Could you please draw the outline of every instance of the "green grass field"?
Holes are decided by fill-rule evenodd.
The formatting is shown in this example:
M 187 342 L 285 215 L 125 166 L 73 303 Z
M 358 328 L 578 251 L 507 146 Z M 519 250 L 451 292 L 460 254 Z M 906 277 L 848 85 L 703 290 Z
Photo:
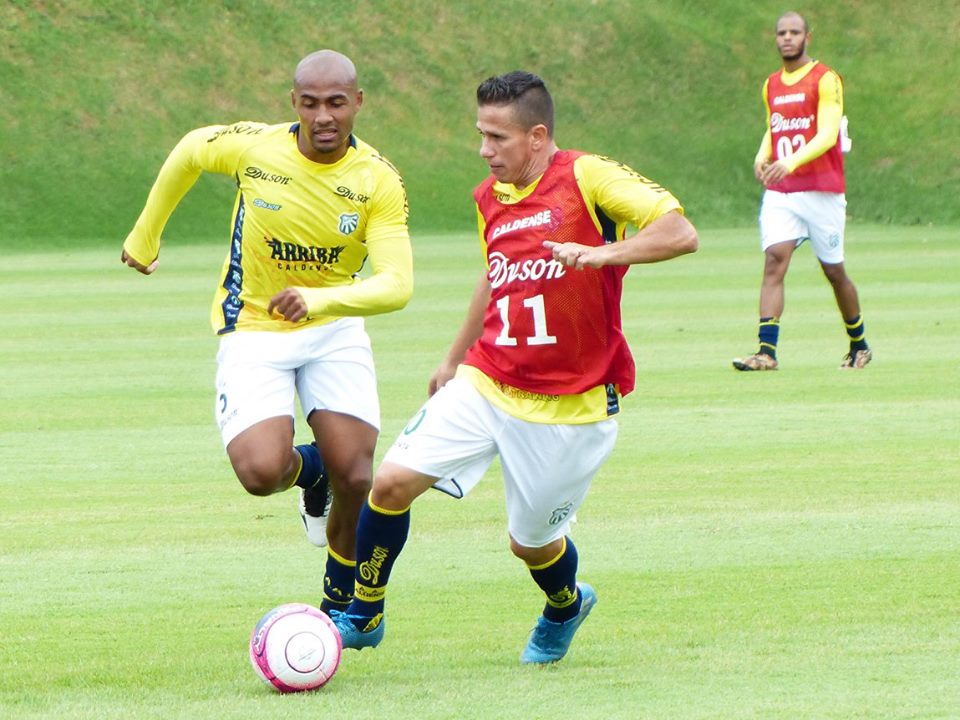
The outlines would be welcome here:
M 597 478 L 575 528 L 583 577 L 597 587 L 600 603 L 563 663 L 549 668 L 520 667 L 516 659 L 542 602 L 520 563 L 507 551 L 501 488 L 495 472 L 465 502 L 430 493 L 415 506 L 412 536 L 392 578 L 387 639 L 375 652 L 347 653 L 335 681 L 316 695 L 277 696 L 256 678 L 245 655 L 249 633 L 261 613 L 285 601 L 319 602 L 323 556 L 303 538 L 292 493 L 264 499 L 246 496 L 231 473 L 213 419 L 214 338 L 207 325 L 208 307 L 225 247 L 205 244 L 167 247 L 156 276 L 142 278 L 119 264 L 119 248 L 0 255 L 0 367 L 0 718 L 24 720 L 219 718 L 451 718 L 534 719 L 960 718 L 960 295 L 957 229 L 854 226 L 848 230 L 848 269 L 859 287 L 875 361 L 864 373 L 837 370 L 846 342 L 831 293 L 807 247 L 797 253 L 788 281 L 779 373 L 736 374 L 728 361 L 753 349 L 761 261 L 755 229 L 704 231 L 697 255 L 629 271 L 625 293 L 625 326 L 639 364 L 638 391 L 626 399 L 618 449 Z M 408 309 L 367 323 L 378 355 L 384 426 L 379 455 L 423 399 L 428 376 L 455 333 L 480 264 L 472 235 L 416 236 L 417 289 Z

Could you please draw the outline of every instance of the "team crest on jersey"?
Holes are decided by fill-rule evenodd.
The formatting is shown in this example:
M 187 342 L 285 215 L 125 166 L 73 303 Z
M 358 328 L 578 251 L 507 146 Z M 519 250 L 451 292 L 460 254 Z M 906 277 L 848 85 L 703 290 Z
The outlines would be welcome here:
M 342 213 L 339 217 L 339 230 L 343 235 L 348 235 L 355 231 L 359 223 L 359 213 Z

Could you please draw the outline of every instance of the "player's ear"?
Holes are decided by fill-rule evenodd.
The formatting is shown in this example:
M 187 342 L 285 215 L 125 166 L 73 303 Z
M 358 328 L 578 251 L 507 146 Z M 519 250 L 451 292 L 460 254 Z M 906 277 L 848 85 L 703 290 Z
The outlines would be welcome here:
M 549 139 L 549 134 L 545 125 L 541 124 L 537 124 L 530 129 L 531 147 L 535 150 L 539 150 Z
M 358 88 L 356 96 L 356 106 L 358 110 L 359 110 L 363 103 L 363 90 Z
M 296 108 L 296 99 L 295 92 L 292 88 L 290 92 L 291 103 L 292 107 Z

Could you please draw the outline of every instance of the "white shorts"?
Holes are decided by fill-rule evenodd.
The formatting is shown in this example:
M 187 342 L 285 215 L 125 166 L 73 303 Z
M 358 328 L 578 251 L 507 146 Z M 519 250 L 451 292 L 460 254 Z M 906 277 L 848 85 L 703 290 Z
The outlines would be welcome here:
M 781 242 L 793 241 L 798 246 L 808 238 L 818 259 L 827 264 L 841 263 L 844 259 L 844 238 L 846 203 L 844 193 L 808 192 L 782 193 L 766 189 L 760 206 L 759 220 L 762 251 Z
M 278 416 L 295 416 L 295 395 L 299 396 L 304 416 L 319 408 L 354 416 L 378 429 L 380 425 L 380 411 L 371 345 L 362 318 L 343 318 L 324 325 L 288 332 L 239 331 L 222 336 L 217 356 L 216 397 L 215 412 L 225 446 L 242 431 L 263 420 Z
M 531 423 L 512 416 L 491 404 L 465 379 L 453 378 L 423 405 L 387 452 L 383 461 L 398 464 L 439 479 L 434 487 L 458 498 L 464 497 L 479 481 L 498 454 L 501 460 L 510 535 L 523 546 L 541 547 L 567 534 L 570 521 L 585 498 L 593 477 L 613 449 L 618 429 L 614 419 L 578 425 Z

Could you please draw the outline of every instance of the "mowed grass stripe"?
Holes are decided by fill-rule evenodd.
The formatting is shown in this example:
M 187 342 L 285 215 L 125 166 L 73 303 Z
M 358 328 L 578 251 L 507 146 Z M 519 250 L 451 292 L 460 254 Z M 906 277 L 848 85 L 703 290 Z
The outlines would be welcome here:
M 315 696 L 278 697 L 255 678 L 244 653 L 252 624 L 272 605 L 293 600 L 319 602 L 323 555 L 304 542 L 292 495 L 248 498 L 233 477 L 213 421 L 214 339 L 206 319 L 224 248 L 206 244 L 167 247 L 157 276 L 142 279 L 104 251 L 4 255 L 0 264 L 0 298 L 5 306 L 0 394 L 0 716 L 22 718 L 298 718 L 358 714 L 396 718 L 812 718 L 947 718 L 960 716 L 955 686 L 960 646 L 960 443 L 957 246 L 952 229 L 852 226 L 847 265 L 859 287 L 877 360 L 862 374 L 837 370 L 846 343 L 830 291 L 807 247 L 799 250 L 788 280 L 780 372 L 737 375 L 728 360 L 753 348 L 761 260 L 753 228 L 704 231 L 700 253 L 671 263 L 631 269 L 625 285 L 624 322 L 639 363 L 638 391 L 626 399 L 617 451 L 601 472 L 574 528 L 583 578 L 597 586 L 600 602 L 565 661 L 552 669 L 522 668 L 516 659 L 543 599 L 506 546 L 502 492 L 495 472 L 464 502 L 429 493 L 414 508 L 413 533 L 391 583 L 387 640 L 377 651 L 347 654 L 336 680 Z M 384 424 L 378 458 L 425 396 L 427 379 L 454 336 L 480 268 L 476 238 L 469 233 L 415 237 L 418 291 L 406 311 L 368 321 L 378 360 Z

